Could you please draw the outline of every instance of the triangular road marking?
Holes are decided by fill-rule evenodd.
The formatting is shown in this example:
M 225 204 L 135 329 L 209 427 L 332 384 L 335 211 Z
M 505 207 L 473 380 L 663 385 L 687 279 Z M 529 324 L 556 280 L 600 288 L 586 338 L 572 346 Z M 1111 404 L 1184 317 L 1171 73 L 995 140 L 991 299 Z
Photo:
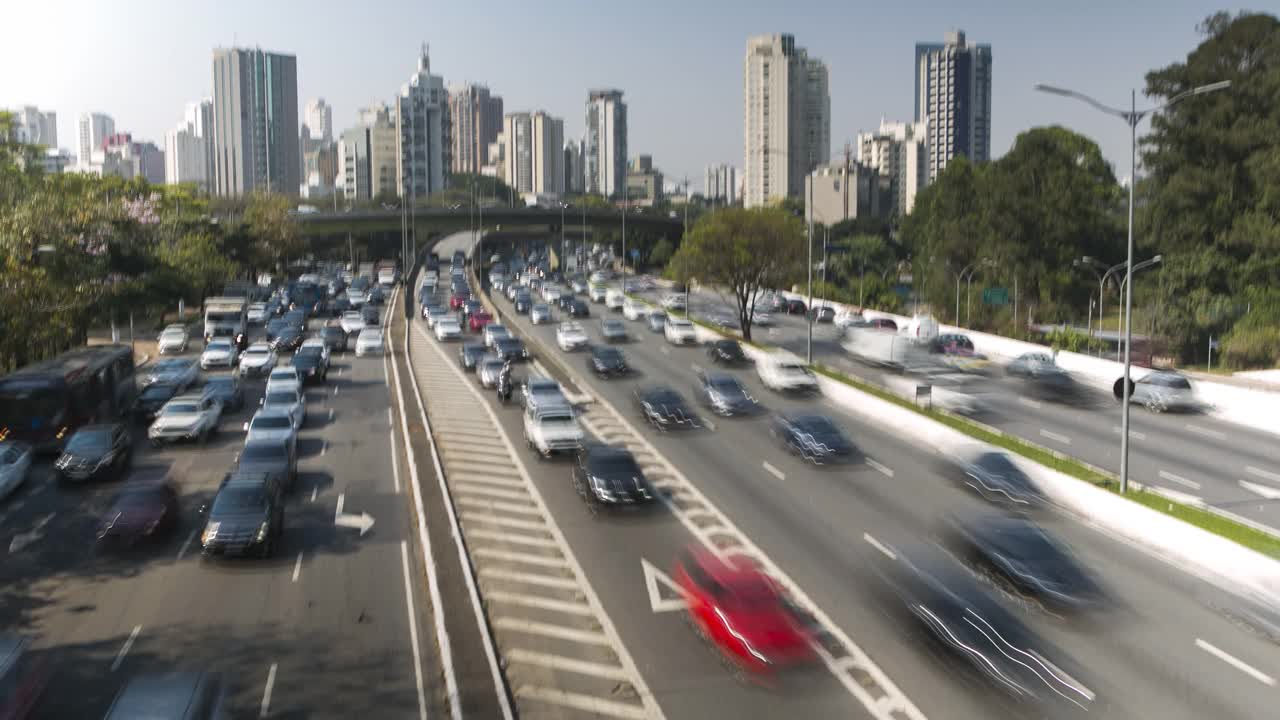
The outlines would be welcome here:
M 687 594 L 664 572 L 645 559 L 641 558 L 642 569 L 652 611 L 656 613 L 684 610 L 687 606 Z M 660 587 L 660 584 L 668 589 L 664 592 Z

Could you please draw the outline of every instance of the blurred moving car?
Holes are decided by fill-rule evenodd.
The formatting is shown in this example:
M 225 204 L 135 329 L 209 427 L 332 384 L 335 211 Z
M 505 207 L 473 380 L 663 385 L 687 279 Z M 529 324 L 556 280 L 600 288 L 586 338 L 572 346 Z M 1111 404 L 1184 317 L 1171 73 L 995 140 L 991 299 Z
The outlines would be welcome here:
M 698 371 L 695 390 L 700 401 L 718 415 L 724 416 L 745 415 L 754 413 L 758 408 L 758 404 L 745 387 L 736 377 L 722 372 L 712 373 Z
M 587 302 L 579 299 L 574 299 L 571 303 L 568 311 L 570 316 L 576 318 L 584 318 L 590 316 L 590 308 Z
M 788 352 L 775 352 L 761 355 L 755 363 L 756 369 L 762 383 L 769 389 L 780 392 L 803 393 L 816 393 L 819 388 L 817 377 L 799 358 Z
M 271 557 L 284 526 L 284 492 L 277 475 L 242 467 L 225 478 L 207 512 L 205 525 L 200 537 L 202 552 L 205 557 L 255 554 L 264 558 Z
M 278 358 L 276 353 L 267 343 L 254 343 L 241 355 L 238 370 L 241 377 L 247 377 L 262 376 L 268 374 L 275 368 Z
M 687 310 L 686 302 L 684 294 L 674 293 L 670 293 L 661 299 L 661 304 L 664 309 L 668 311 L 683 311 Z
M 939 334 L 929 342 L 929 349 L 931 353 L 939 356 L 944 365 L 963 372 L 980 373 L 987 371 L 991 364 L 989 359 L 984 355 L 976 351 L 974 345 L 968 336 L 956 333 Z
M 486 347 L 490 348 L 494 347 L 496 340 L 510 336 L 510 331 L 505 325 L 494 323 L 484 327 L 482 338 Z
M 697 417 L 687 405 L 682 396 L 669 386 L 658 385 L 638 389 L 635 393 L 636 404 L 645 420 L 658 429 L 663 431 L 673 429 L 698 427 Z
M 1038 373 L 1054 372 L 1058 369 L 1052 357 L 1048 353 L 1038 352 L 1027 352 L 1012 360 L 1006 365 L 1006 374 L 1012 377 L 1031 377 Z
M 340 326 L 343 331 L 348 334 L 356 333 L 365 328 L 365 323 L 363 315 L 360 311 L 348 311 L 343 314 L 340 320 Z
M 528 359 L 529 355 L 527 348 L 522 340 L 513 336 L 499 338 L 495 341 L 492 351 L 501 359 L 516 362 L 522 361 Z
M 184 325 L 171 325 L 161 332 L 157 340 L 157 348 L 160 355 L 186 352 L 189 340 L 189 334 Z
M 495 387 L 500 373 L 505 363 L 503 359 L 494 353 L 487 353 L 478 362 L 476 368 L 477 377 L 480 383 L 483 388 L 490 389 Z
M 261 409 L 277 409 L 291 418 L 295 429 L 301 429 L 305 423 L 306 415 L 305 398 L 301 386 L 291 386 L 281 385 L 274 388 L 268 388 L 260 402 Z
M 327 325 L 320 330 L 319 337 L 324 343 L 326 348 L 331 352 L 336 351 L 345 352 L 347 348 L 347 333 L 342 327 L 331 325 Z
M 41 697 L 46 689 L 51 672 L 48 662 L 30 653 L 30 640 L 20 635 L 7 633 L 0 635 L 0 718 L 7 720 L 26 720 L 34 716 Z
M 649 505 L 656 497 L 642 470 L 632 454 L 625 448 L 599 444 L 586 446 L 578 456 L 572 475 L 573 487 L 593 515 L 605 510 L 634 508 Z
M 672 577 L 687 600 L 689 618 L 698 634 L 712 644 L 747 680 L 770 683 L 778 673 L 814 664 L 817 660 L 813 636 L 782 596 L 773 580 L 738 555 L 723 560 L 701 547 L 692 547 L 680 554 L 675 561 Z
M 199 378 L 199 368 L 196 360 L 180 359 L 162 359 L 152 365 L 150 371 L 143 378 L 143 387 L 158 382 L 170 382 L 185 390 Z
M 709 358 L 713 363 L 731 366 L 743 365 L 750 362 L 738 341 L 730 339 L 720 339 L 709 344 L 707 353 Z
M 471 371 L 475 370 L 478 362 L 487 352 L 487 348 L 481 343 L 466 343 L 460 349 L 459 353 L 460 363 L 464 370 Z
M 833 323 L 836 315 L 836 311 L 833 307 L 825 305 L 820 305 L 813 308 L 808 312 L 808 316 L 815 322 L 820 323 Z
M 176 527 L 179 520 L 178 494 L 174 485 L 168 481 L 155 482 L 141 482 L 127 486 L 114 497 L 108 509 L 100 518 L 96 535 L 99 545 L 121 544 L 129 546 L 141 541 L 170 534 Z
M 627 298 L 624 302 L 622 311 L 625 318 L 632 321 L 644 319 L 648 312 L 648 305 L 638 300 Z
M 179 385 L 173 382 L 157 382 L 147 386 L 141 391 L 133 409 L 134 418 L 138 421 L 148 424 L 152 421 L 166 403 L 175 397 L 182 389 Z
M 259 302 L 257 303 L 252 303 L 248 306 L 247 313 L 247 323 L 256 325 L 264 324 L 267 317 L 267 307 L 266 303 Z
M 382 330 L 377 328 L 367 328 L 359 332 L 357 338 L 355 348 L 355 357 L 376 356 L 382 356 L 384 353 L 384 336 Z
M 845 433 L 827 415 L 792 413 L 776 415 L 770 431 L 789 452 L 815 465 L 847 463 L 857 459 L 854 446 Z
M 220 375 L 207 379 L 202 389 L 222 404 L 224 412 L 237 412 L 243 408 L 244 402 L 244 395 L 237 375 Z
M 168 442 L 191 440 L 204 444 L 210 435 L 216 432 L 223 406 L 211 393 L 201 392 L 178 396 L 164 406 L 148 430 L 148 439 L 153 447 L 158 447 Z
M 200 358 L 200 369 L 207 370 L 218 367 L 227 368 L 234 366 L 237 360 L 238 353 L 232 341 L 224 339 L 215 339 L 208 342 Z
M 199 672 L 168 672 L 170 673 L 138 675 L 132 678 L 116 697 L 107 713 L 106 720 L 137 720 L 141 718 L 171 720 L 223 720 L 230 716 L 225 708 L 226 701 L 223 683 L 219 675 Z
M 468 327 L 471 332 L 476 333 L 483 331 L 487 325 L 493 322 L 493 316 L 485 311 L 482 310 L 468 314 Z
M 588 367 L 597 377 L 614 377 L 627 374 L 629 370 L 625 357 L 620 349 L 603 345 L 593 345 L 590 349 L 590 354 L 588 360 Z
M 697 340 L 696 331 L 692 322 L 687 319 L 667 316 L 664 328 L 665 337 L 668 342 L 675 345 L 696 344 Z
M 565 321 L 558 326 L 556 336 L 557 344 L 563 352 L 571 352 L 588 346 L 589 340 L 581 324 L 575 321 Z
M 1154 371 L 1131 383 L 1130 402 L 1142 405 L 1151 412 L 1156 413 L 1168 411 L 1200 411 L 1207 405 L 1197 397 L 1187 377 L 1179 373 L 1168 371 Z M 1113 390 L 1117 400 L 1123 400 L 1123 378 L 1116 380 Z
M 645 321 L 649 330 L 656 333 L 664 331 L 667 318 L 666 313 L 657 310 L 648 312 Z
M 987 501 L 1019 510 L 1027 510 L 1041 507 L 1046 501 L 1040 490 L 1021 469 L 1016 466 L 1007 454 L 998 451 L 981 450 L 970 452 L 967 457 L 963 456 L 958 459 L 959 481 L 972 489 Z
M 286 326 L 280 330 L 272 344 L 272 348 L 278 353 L 288 352 L 292 352 L 298 349 L 304 340 L 304 336 L 302 330 L 295 326 Z
M 444 316 L 435 321 L 434 332 L 437 340 L 443 342 L 457 340 L 462 337 L 462 329 L 458 320 L 454 317 Z
M 118 479 L 128 470 L 132 462 L 133 448 L 132 435 L 125 425 L 117 423 L 84 426 L 75 431 L 54 463 L 55 476 L 58 480 L 79 482 Z
M 550 304 L 537 304 L 532 307 L 530 311 L 530 319 L 531 323 L 536 325 L 548 323 L 552 321 L 552 312 Z
M 543 376 L 535 376 L 527 378 L 522 387 L 522 405 L 527 409 L 531 407 L 545 407 L 555 405 L 569 406 L 570 402 L 558 382 L 551 378 Z
M 424 317 L 426 318 L 428 327 L 434 329 L 435 323 L 442 317 L 450 312 L 445 306 L 434 304 L 424 305 L 423 310 Z
M 606 308 L 612 311 L 621 311 L 623 307 L 626 297 L 622 290 L 617 288 L 611 288 L 606 291 L 605 304 Z
M 602 320 L 601 325 L 601 334 L 603 339 L 607 342 L 624 342 L 628 339 L 628 335 L 626 327 L 622 321 L 610 318 Z
M 34 454 L 31 446 L 19 441 L 0 441 L 0 500 L 6 498 L 25 482 L 29 474 Z

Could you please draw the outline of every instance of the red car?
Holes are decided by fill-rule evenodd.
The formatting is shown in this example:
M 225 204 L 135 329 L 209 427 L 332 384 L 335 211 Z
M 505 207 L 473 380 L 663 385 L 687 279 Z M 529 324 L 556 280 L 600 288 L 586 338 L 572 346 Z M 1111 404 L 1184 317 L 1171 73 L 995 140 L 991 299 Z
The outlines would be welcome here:
M 722 560 L 703 548 L 691 548 L 677 558 L 672 575 L 687 599 L 690 616 L 698 634 L 709 641 L 749 679 L 766 682 L 777 672 L 811 664 L 816 660 L 812 636 L 799 619 L 785 604 L 774 582 L 760 570 L 741 558 Z
M 126 546 L 155 537 L 166 535 L 176 527 L 179 513 L 177 492 L 173 484 L 166 482 L 150 482 L 130 485 L 117 494 L 109 509 L 100 521 L 97 535 L 100 545 L 118 544 Z
M 463 307 L 468 300 L 470 299 L 468 294 L 462 293 L 456 293 L 450 296 L 450 303 L 449 305 L 451 310 L 457 310 Z
M 478 333 L 484 330 L 485 326 L 492 322 L 493 318 L 488 312 L 482 310 L 469 314 L 468 326 L 471 332 Z

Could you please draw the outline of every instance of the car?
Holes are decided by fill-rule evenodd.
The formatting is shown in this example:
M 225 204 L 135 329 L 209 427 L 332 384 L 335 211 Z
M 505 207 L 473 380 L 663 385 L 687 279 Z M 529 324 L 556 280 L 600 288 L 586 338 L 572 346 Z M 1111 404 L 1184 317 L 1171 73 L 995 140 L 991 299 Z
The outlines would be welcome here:
M 200 358 L 200 367 L 205 371 L 216 367 L 231 368 L 236 364 L 238 355 L 237 349 L 231 340 L 221 339 L 216 339 L 208 342 Z
M 552 321 L 552 311 L 550 305 L 544 303 L 542 304 L 535 304 L 530 311 L 530 322 L 535 325 L 548 323 Z
M 1006 374 L 1012 377 L 1030 378 L 1039 373 L 1051 372 L 1056 367 L 1056 363 L 1050 354 L 1042 352 L 1028 352 L 1022 354 L 1010 361 L 1006 366 Z
M 515 283 L 506 286 L 504 293 L 510 301 L 514 301 L 516 297 L 522 289 L 520 284 Z
M 10 495 L 27 480 L 34 456 L 33 448 L 25 443 L 18 441 L 7 440 L 0 442 L 0 501 Z
M 791 299 L 786 301 L 785 305 L 782 310 L 787 314 L 792 315 L 804 315 L 807 311 L 807 307 L 804 301 L 799 299 Z
M 606 342 L 625 342 L 628 338 L 626 327 L 622 322 L 616 319 L 604 319 L 601 323 L 601 335 Z
M 305 423 L 307 414 L 304 394 L 300 386 L 279 386 L 268 389 L 260 400 L 260 408 L 265 409 L 277 409 L 281 412 L 289 415 L 296 429 L 301 429 Z
M 713 342 L 709 345 L 707 353 L 710 360 L 714 363 L 729 366 L 747 365 L 750 361 L 738 341 L 730 339 L 721 339 Z
M 266 340 L 268 344 L 274 341 L 279 332 L 290 324 L 282 317 L 278 317 L 270 319 L 266 324 L 264 330 Z
M 303 382 L 303 377 L 298 368 L 290 365 L 275 368 L 268 377 L 264 393 L 268 394 L 278 389 L 295 389 L 300 390 Z
M 260 377 L 268 374 L 275 369 L 278 360 L 278 356 L 274 349 L 266 343 L 254 343 L 240 355 L 238 371 L 241 377 Z
M 525 292 L 517 295 L 514 301 L 514 308 L 517 313 L 524 314 L 528 312 L 532 305 L 531 295 L 527 292 Z
M 264 558 L 271 558 L 284 527 L 284 491 L 278 475 L 243 466 L 223 480 L 208 510 L 200 539 L 203 557 L 257 555 Z M 269 447 L 284 452 L 284 444 L 259 442 L 245 447 L 242 456 Z
M 599 377 L 611 377 L 625 375 L 630 371 L 622 351 L 614 347 L 603 345 L 594 345 L 590 347 L 590 352 L 587 362 L 588 368 Z
M 753 414 L 758 408 L 757 402 L 742 383 L 735 376 L 721 372 L 712 372 L 698 371 L 695 388 L 699 401 L 717 414 L 723 416 L 746 415 Z
M 771 327 L 775 324 L 772 316 L 770 313 L 758 311 L 754 311 L 752 315 L 752 325 L 762 327 Z
M 163 718 L 167 720 L 220 720 L 227 716 L 227 702 L 222 677 L 216 673 L 184 671 L 134 675 L 116 697 L 107 713 L 106 720 L 135 720 L 139 718 Z
M 319 338 L 323 343 L 325 348 L 331 353 L 334 351 L 340 351 L 345 352 L 347 345 L 348 334 L 341 326 L 327 325 L 319 331 Z
M 157 342 L 157 349 L 159 354 L 162 355 L 185 352 L 187 348 L 189 340 L 189 334 L 187 330 L 184 326 L 171 326 L 160 333 Z
M 222 403 L 224 412 L 236 412 L 242 409 L 244 404 L 244 395 L 237 375 L 232 374 L 228 375 L 220 375 L 209 378 L 205 383 L 202 389 Z
M 487 389 L 491 389 L 495 387 L 501 371 L 505 364 L 504 359 L 493 353 L 487 353 L 477 362 L 476 369 L 476 374 L 481 386 Z
M 732 312 L 721 310 L 714 310 L 706 315 L 704 319 L 717 327 L 722 331 L 730 331 L 740 329 L 740 323 L 736 315 Z
M 429 328 L 434 328 L 436 322 L 442 317 L 446 315 L 450 312 L 446 307 L 436 304 L 424 305 L 423 312 Z
M 970 488 L 987 501 L 1021 511 L 1036 509 L 1046 504 L 1043 494 L 1024 472 L 1003 452 L 987 450 L 968 453 L 956 458 L 956 468 L 949 473 L 965 486 Z
M 166 403 L 148 429 L 148 438 L 152 446 L 160 446 L 168 442 L 175 442 L 185 440 L 195 440 L 202 444 L 217 430 L 222 411 L 222 403 L 211 393 L 203 392 L 181 395 Z
M 558 307 L 563 312 L 571 312 L 574 306 L 575 302 L 581 302 L 579 299 L 569 294 L 563 294 L 552 307 Z
M 664 334 L 667 341 L 675 345 L 696 344 L 697 338 L 695 326 L 688 319 L 668 316 L 664 326 Z
M 455 290 L 450 298 L 449 307 L 452 310 L 457 310 L 463 307 L 466 301 L 470 299 L 470 292 L 462 292 Z
M 524 437 L 528 446 L 539 454 L 539 458 L 546 458 L 557 453 L 576 453 L 581 450 L 585 435 L 571 407 L 558 405 L 550 406 L 529 406 L 524 411 L 523 424 Z
M 386 296 L 386 294 L 382 287 L 378 285 L 374 285 L 367 291 L 366 298 L 366 304 L 371 305 L 380 305 L 384 303 Z
M 1154 371 L 1139 379 L 1131 385 L 1130 402 L 1142 405 L 1154 413 L 1169 411 L 1200 411 L 1207 405 L 1199 400 L 1186 376 L 1179 373 L 1167 371 Z M 1117 400 L 1123 400 L 1123 377 L 1114 384 L 1114 392 Z
M 265 324 L 268 312 L 266 303 L 252 303 L 248 306 L 246 318 L 248 323 L 254 325 Z
M 598 444 L 586 446 L 579 454 L 571 475 L 573 487 L 593 515 L 606 510 L 630 509 L 648 506 L 656 500 L 656 495 L 631 452 L 622 447 Z
M 672 293 L 662 297 L 661 304 L 664 309 L 668 311 L 683 311 L 687 310 L 686 300 L 684 294 L 680 293 Z
M 571 352 L 588 346 L 589 340 L 581 324 L 575 321 L 564 321 L 558 326 L 556 336 L 557 344 L 564 352 Z
M 589 297 L 592 302 L 599 303 L 605 303 L 609 289 L 604 286 L 600 285 L 592 285 L 589 290 Z
M 775 581 L 744 557 L 736 555 L 720 556 L 701 547 L 691 547 L 678 554 L 670 575 L 686 600 L 688 618 L 698 634 L 713 646 L 725 661 L 748 678 L 765 683 L 772 682 L 776 674 L 816 664 L 815 638 L 783 596 Z
M 277 406 L 260 408 L 250 421 L 246 422 L 243 427 L 246 433 L 246 442 L 252 442 L 258 440 L 285 440 L 295 444 L 298 430 L 293 416 L 288 409 Z
M 764 386 L 777 392 L 802 393 L 815 393 L 819 391 L 819 384 L 816 376 L 804 363 L 800 358 L 788 352 L 782 351 L 760 355 L 755 364 L 758 375 Z
M 360 311 L 348 311 L 342 315 L 340 322 L 340 326 L 343 331 L 348 334 L 356 333 L 364 329 L 366 324 L 363 316 Z
M 142 384 L 144 388 L 155 382 L 167 382 L 175 384 L 184 389 L 195 383 L 199 376 L 199 366 L 195 360 L 171 358 L 157 361 L 150 367 L 150 371 L 144 376 Z
M 280 330 L 272 344 L 273 349 L 278 353 L 289 352 L 297 350 L 305 338 L 302 330 L 295 326 L 289 325 Z
M 788 452 L 814 465 L 846 464 L 860 459 L 852 442 L 840 427 L 829 416 L 807 413 L 778 414 L 772 422 L 770 432 Z
M 819 323 L 833 323 L 836 315 L 836 311 L 834 307 L 826 305 L 819 305 L 811 309 L 808 313 L 809 318 L 813 321 Z
M 626 297 L 621 289 L 611 288 L 606 293 L 605 304 L 606 308 L 612 311 L 622 311 Z
M 571 404 L 559 383 L 554 379 L 543 376 L 534 376 L 526 379 L 523 384 L 521 401 L 524 408 L 548 407 L 554 405 L 563 405 L 567 406 Z
M 434 330 L 437 340 L 442 342 L 446 341 L 457 340 L 462 337 L 462 330 L 459 321 L 454 317 L 443 317 L 435 322 Z
M 941 362 L 946 366 L 962 372 L 977 373 L 983 373 L 990 367 L 990 362 L 986 356 L 977 352 L 972 341 L 966 335 L 954 333 L 939 334 L 928 343 L 929 351 L 940 358 Z
M 584 318 L 590 316 L 590 308 L 587 302 L 579 299 L 573 299 L 568 311 L 570 316 L 576 318 Z
M 493 322 L 493 316 L 486 311 L 480 310 L 475 312 L 468 312 L 467 317 L 468 327 L 471 332 L 476 333 L 482 332 L 486 326 Z
M 693 428 L 698 426 L 697 416 L 688 407 L 678 392 L 668 386 L 658 385 L 636 389 L 635 398 L 638 409 L 645 420 L 659 430 Z
M 102 515 L 98 523 L 96 537 L 99 546 L 130 545 L 156 537 L 163 537 L 172 533 L 179 521 L 178 493 L 173 483 L 166 480 L 157 482 L 140 482 L 126 486 L 113 498 L 106 513 Z
M 459 353 L 460 363 L 464 370 L 474 371 L 480 358 L 487 354 L 488 350 L 482 343 L 466 343 L 460 348 Z
M 366 303 L 367 291 L 354 288 L 346 289 L 344 296 L 351 308 L 356 309 L 361 309 Z
M 522 340 L 516 337 L 510 336 L 497 338 L 494 342 L 493 352 L 502 359 L 514 362 L 522 361 L 529 357 L 528 351 Z
M 544 300 L 548 303 L 556 303 L 560 298 L 564 294 L 560 288 L 554 285 L 548 284 L 541 289 L 541 293 Z
M 291 361 L 291 366 L 298 370 L 303 379 L 304 384 L 310 382 L 324 382 L 327 378 L 328 364 L 326 360 L 323 346 L 304 346 L 294 355 Z
M 589 287 L 587 283 L 581 280 L 574 280 L 569 284 L 574 294 L 579 295 L 583 295 L 587 293 L 589 289 Z
M 486 347 L 492 348 L 497 340 L 503 338 L 510 337 L 511 333 L 507 327 L 498 323 L 493 323 L 486 326 L 483 331 L 482 339 Z
M 377 328 L 366 328 L 360 332 L 356 339 L 355 352 L 355 357 L 376 356 L 380 356 L 384 354 L 384 336 L 382 330 Z
M 163 381 L 150 384 L 140 390 L 138 397 L 132 409 L 132 415 L 135 420 L 148 424 L 152 421 L 166 403 L 185 389 L 176 382 Z
M 651 332 L 664 332 L 666 322 L 668 318 L 665 312 L 654 310 L 648 313 L 645 319 L 646 324 Z

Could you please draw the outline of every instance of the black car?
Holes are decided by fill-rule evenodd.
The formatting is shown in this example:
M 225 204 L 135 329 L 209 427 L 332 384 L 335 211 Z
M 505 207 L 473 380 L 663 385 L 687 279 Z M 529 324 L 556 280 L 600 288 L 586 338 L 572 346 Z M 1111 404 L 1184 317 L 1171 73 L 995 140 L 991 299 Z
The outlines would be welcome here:
M 84 426 L 74 432 L 68 440 L 62 452 L 54 463 L 55 477 L 61 481 L 83 482 L 118 479 L 128 470 L 132 462 L 133 450 L 132 436 L 125 424 L 116 423 Z
M 339 317 L 345 312 L 351 310 L 352 307 L 349 299 L 344 295 L 340 295 L 330 302 L 330 314 L 334 317 Z
M 296 326 L 288 325 L 280 330 L 272 343 L 273 349 L 278 353 L 289 352 L 296 351 L 301 345 L 304 339 L 302 331 Z
M 528 312 L 532 304 L 532 300 L 531 296 L 527 291 L 517 294 L 514 304 L 514 307 L 517 313 L 524 314 Z
M 952 519 L 949 523 L 950 539 L 959 557 L 1021 596 L 1033 598 L 1050 612 L 1081 612 L 1097 606 L 1104 600 L 1101 588 L 1068 549 L 1050 537 L 1036 523 L 1022 517 L 995 514 L 968 519 Z
M 820 465 L 849 462 L 855 459 L 854 445 L 839 427 L 828 417 L 821 415 L 799 414 L 781 414 L 774 419 L 771 431 L 788 451 L 799 456 L 808 462 Z
M 345 351 L 347 348 L 347 336 L 340 326 L 326 326 L 320 330 L 319 336 L 324 342 L 326 347 L 331 351 Z
M 375 307 L 369 305 L 365 305 L 361 309 L 360 313 L 363 320 L 367 326 L 376 327 L 380 325 L 381 316 L 379 310 Z
M 152 421 L 167 402 L 172 399 L 182 390 L 182 386 L 173 382 L 161 381 L 152 384 L 141 390 L 133 409 L 135 419 L 143 423 L 148 424 Z
M 466 343 L 460 348 L 459 353 L 460 362 L 465 371 L 474 371 L 479 360 L 489 351 L 483 343 Z
M 818 323 L 833 323 L 836 313 L 835 309 L 830 306 L 823 305 L 810 309 L 808 314 L 811 319 Z
M 599 345 L 592 345 L 587 361 L 589 369 L 598 376 L 605 377 L 624 375 L 630 371 L 622 351 L 614 347 Z
M 792 299 L 788 301 L 787 300 L 784 309 L 787 314 L 806 314 L 806 306 L 803 300 L 796 299 Z
M 200 537 L 203 556 L 232 556 L 257 555 L 264 558 L 272 556 L 284 526 L 284 496 L 278 478 L 271 474 L 250 469 L 238 469 L 225 477 L 206 514 L 205 524 Z
M 689 409 L 684 400 L 674 389 L 666 386 L 655 386 L 638 389 L 635 394 L 636 402 L 643 417 L 651 424 L 660 430 L 697 427 L 697 416 Z
M 267 341 L 270 342 L 274 341 L 280 332 L 291 324 L 282 317 L 275 317 L 268 321 L 264 327 Z
M 298 370 L 302 378 L 304 384 L 308 383 L 323 382 L 327 379 L 327 372 L 328 368 L 324 358 L 323 349 L 314 345 L 301 348 L 293 355 L 290 365 Z
M 366 303 L 373 305 L 380 305 L 384 303 L 386 298 L 385 292 L 379 285 L 374 285 L 368 292 L 366 298 Z
M 305 328 L 308 315 L 307 311 L 303 308 L 296 308 L 287 312 L 283 317 L 287 325 L 291 325 L 300 329 Z
M 573 308 L 577 301 L 572 295 L 565 293 L 558 298 L 556 304 L 559 309 L 563 312 L 567 312 L 572 314 Z
M 296 479 L 297 465 L 296 445 L 292 440 L 278 439 L 256 439 L 251 441 L 247 441 L 238 456 L 236 467 L 238 471 L 270 474 L 276 477 L 282 490 L 286 490 L 291 487 Z
M 237 376 L 233 374 L 229 375 L 215 375 L 208 378 L 205 383 L 205 390 L 222 404 L 224 411 L 235 412 L 241 410 L 244 404 L 244 395 Z
M 634 457 L 627 449 L 600 444 L 587 446 L 579 455 L 572 476 L 575 491 L 579 494 L 593 514 L 603 509 L 608 509 L 645 506 L 655 501 L 655 495 Z
M 726 416 L 753 414 L 758 408 L 758 404 L 754 398 L 736 377 L 725 373 L 711 373 L 699 372 L 695 388 L 700 402 L 719 415 Z
M 571 306 L 569 310 L 570 317 L 579 318 L 590 317 L 590 308 L 588 303 L 580 299 L 574 298 Z
M 516 361 L 520 361 L 528 358 L 528 351 L 521 339 L 510 336 L 494 339 L 493 352 L 501 358 L 505 360 Z
M 988 501 L 1020 510 L 1034 509 L 1044 504 L 1045 500 L 1042 494 L 1025 473 L 1016 466 L 1007 455 L 1001 452 L 986 451 L 966 460 L 962 459 L 956 472 L 959 481 L 972 489 Z
M 708 349 L 708 357 L 714 363 L 726 365 L 746 365 L 749 361 L 738 341 L 729 339 L 722 339 L 711 343 Z

